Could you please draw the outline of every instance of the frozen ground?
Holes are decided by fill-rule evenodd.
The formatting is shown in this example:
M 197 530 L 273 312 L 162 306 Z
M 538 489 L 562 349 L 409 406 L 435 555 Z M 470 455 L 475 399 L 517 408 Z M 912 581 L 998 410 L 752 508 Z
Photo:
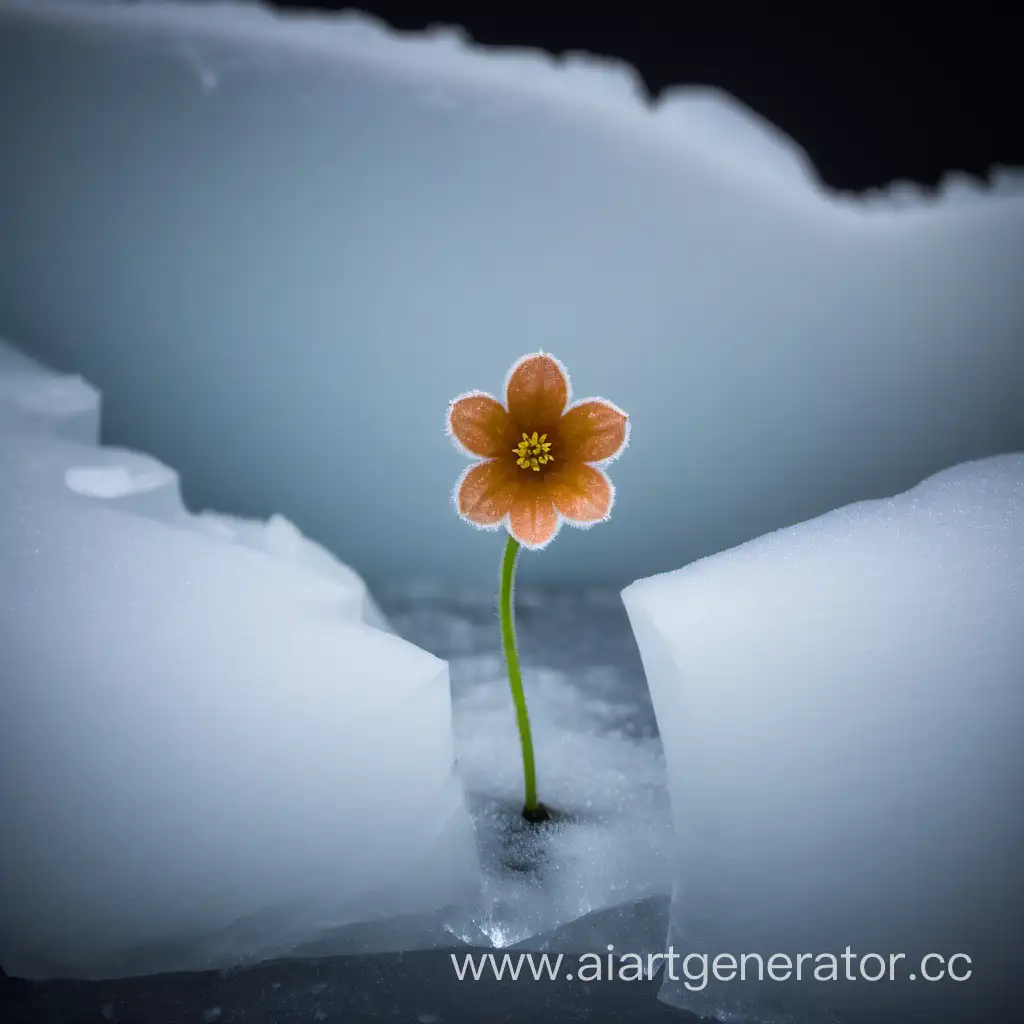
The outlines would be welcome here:
M 383 590 L 380 597 L 394 627 L 408 639 L 450 661 L 457 754 L 480 845 L 484 876 L 484 908 L 450 921 L 451 934 L 473 945 L 514 946 L 584 952 L 612 943 L 621 949 L 660 951 L 664 943 L 666 905 L 671 886 L 671 835 L 661 747 L 644 675 L 617 591 L 551 592 L 519 586 L 516 601 L 524 677 L 537 750 L 540 798 L 567 818 L 549 828 L 541 846 L 529 832 L 508 828 L 522 802 L 521 763 L 500 647 L 494 596 L 485 593 Z M 523 555 L 519 573 L 527 577 L 531 558 Z
M 0 978 L 0 1011 L 6 1024 L 293 1024 L 515 1024 L 581 1021 L 596 1024 L 695 1024 L 697 1018 L 657 1000 L 660 981 L 587 984 L 483 980 L 479 983 L 458 982 L 445 952 L 338 958 L 322 962 L 307 961 L 281 962 L 222 975 L 213 972 L 100 983 L 15 983 Z M 992 1018 L 983 1024 L 1017 1024 L 1013 1017 Z

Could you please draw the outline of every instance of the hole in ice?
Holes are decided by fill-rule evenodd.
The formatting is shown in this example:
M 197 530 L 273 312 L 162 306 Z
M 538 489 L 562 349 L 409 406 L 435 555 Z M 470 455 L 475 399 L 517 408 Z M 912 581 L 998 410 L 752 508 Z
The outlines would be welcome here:
M 530 822 L 524 818 L 521 803 L 478 797 L 474 814 L 479 826 L 483 825 L 495 838 L 496 868 L 517 875 L 531 875 L 540 880 L 549 861 L 552 844 L 563 829 L 576 821 L 575 815 L 548 807 L 550 820 L 542 822 Z
M 104 499 L 113 499 L 154 490 L 164 485 L 166 479 L 165 475 L 153 470 L 133 472 L 123 465 L 104 467 L 71 467 L 65 473 L 65 485 L 75 493 L 85 497 Z

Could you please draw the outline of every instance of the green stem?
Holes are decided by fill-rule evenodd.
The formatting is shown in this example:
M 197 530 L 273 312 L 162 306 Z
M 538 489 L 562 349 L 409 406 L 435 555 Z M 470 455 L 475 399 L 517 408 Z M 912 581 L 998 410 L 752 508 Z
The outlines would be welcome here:
M 531 732 L 516 646 L 512 602 L 515 567 L 520 544 L 509 534 L 501 565 L 499 606 L 503 649 L 507 664 L 509 681 L 513 699 L 520 736 L 524 769 L 525 791 L 524 815 L 529 818 L 539 813 L 536 789 L 536 777 Z

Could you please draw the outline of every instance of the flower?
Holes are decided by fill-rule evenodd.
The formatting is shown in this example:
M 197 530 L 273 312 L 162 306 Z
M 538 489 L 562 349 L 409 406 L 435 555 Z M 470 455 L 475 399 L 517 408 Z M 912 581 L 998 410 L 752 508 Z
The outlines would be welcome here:
M 469 392 L 450 402 L 447 431 L 466 454 L 480 458 L 459 477 L 453 496 L 459 516 L 477 527 L 494 530 L 505 524 L 513 537 L 526 548 L 543 548 L 554 538 L 563 520 L 584 528 L 609 517 L 615 492 L 607 475 L 593 463 L 606 463 L 618 456 L 628 442 L 629 416 L 604 398 L 588 398 L 569 405 L 570 381 L 563 365 L 551 355 L 539 351 L 522 357 L 511 368 L 505 384 L 506 407 L 484 392 Z

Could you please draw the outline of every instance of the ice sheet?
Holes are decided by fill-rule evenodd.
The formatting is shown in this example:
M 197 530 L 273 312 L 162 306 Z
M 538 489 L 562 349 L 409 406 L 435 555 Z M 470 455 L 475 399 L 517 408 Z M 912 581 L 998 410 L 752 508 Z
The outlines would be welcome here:
M 868 496 L 896 493 L 944 466 L 1023 446 L 1024 197 L 1011 169 L 988 187 L 955 177 L 935 196 L 907 196 L 897 187 L 881 203 L 828 193 L 798 145 L 727 95 L 680 89 L 652 108 L 638 95 L 631 69 L 590 57 L 563 62 L 531 52 L 474 46 L 449 33 L 402 36 L 360 16 L 281 15 L 235 4 L 0 3 L 0 92 L 34 99 L 0 108 L 0 185 L 8 228 L 0 238 L 0 326 L 55 365 L 78 368 L 108 396 L 110 439 L 151 452 L 183 475 L 188 503 L 263 518 L 280 509 L 368 579 L 419 577 L 476 584 L 493 572 L 490 536 L 465 530 L 446 499 L 463 463 L 443 435 L 447 401 L 470 388 L 495 389 L 514 358 L 543 346 L 567 363 L 580 395 L 601 393 L 633 414 L 633 445 L 615 467 L 616 515 L 599 530 L 564 535 L 532 568 L 538 584 L 626 583 Z
M 803 982 L 715 983 L 695 992 L 686 978 L 664 984 L 663 998 L 681 1007 L 727 1019 L 829 1019 L 825 1009 L 869 1008 L 895 1019 L 901 1010 L 933 1007 L 937 1019 L 973 1019 L 963 1003 L 1010 990 L 1018 973 L 1014 943 L 1024 927 L 1024 880 L 1021 869 L 1024 686 L 1024 454 L 1010 454 L 950 468 L 893 499 L 857 503 L 678 570 L 634 583 L 622 593 L 640 648 L 665 749 L 676 841 L 676 881 L 669 940 L 677 952 L 788 954 L 877 954 L 906 954 L 897 982 Z M 972 985 L 905 980 L 927 952 L 969 954 L 975 967 Z

